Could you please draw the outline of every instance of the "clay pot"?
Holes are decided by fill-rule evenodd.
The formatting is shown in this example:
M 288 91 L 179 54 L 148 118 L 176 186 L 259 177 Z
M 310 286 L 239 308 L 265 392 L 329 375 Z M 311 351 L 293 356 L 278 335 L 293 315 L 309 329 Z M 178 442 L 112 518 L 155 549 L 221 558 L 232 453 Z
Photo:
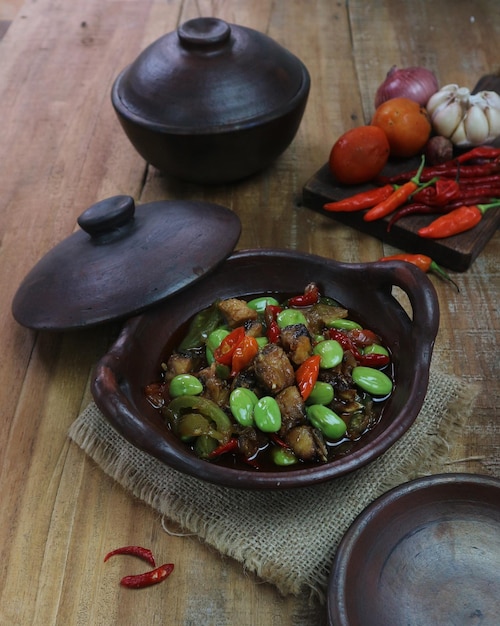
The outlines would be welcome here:
M 439 309 L 435 290 L 426 275 L 410 264 L 399 262 L 382 262 L 362 264 L 345 264 L 317 256 L 293 251 L 269 250 L 248 250 L 234 253 L 213 271 L 195 284 L 126 323 L 118 340 L 98 364 L 92 386 L 95 402 L 113 426 L 132 443 L 175 469 L 208 481 L 231 487 L 263 489 L 296 487 L 323 482 L 355 470 L 377 458 L 395 443 L 412 424 L 420 411 L 427 389 L 431 356 L 439 322 Z M 224 467 L 198 458 L 167 428 L 161 415 L 146 401 L 144 386 L 158 379 L 161 364 L 179 343 L 192 316 L 220 298 L 247 297 L 267 292 L 298 293 L 312 280 L 318 283 L 322 293 L 337 300 L 370 329 L 378 333 L 391 351 L 395 369 L 395 386 L 379 424 L 359 442 L 352 452 L 345 457 L 312 467 L 268 472 Z M 408 296 L 412 309 L 411 319 L 392 294 L 392 286 L 400 287 Z
M 268 166 L 286 149 L 296 135 L 308 97 L 310 82 L 308 71 L 300 60 L 272 39 L 257 31 L 213 18 L 198 18 L 185 22 L 174 32 L 161 37 L 142 52 L 134 62 L 120 73 L 112 87 L 112 102 L 121 124 L 131 142 L 144 159 L 165 173 L 190 181 L 201 183 L 226 183 L 246 177 Z

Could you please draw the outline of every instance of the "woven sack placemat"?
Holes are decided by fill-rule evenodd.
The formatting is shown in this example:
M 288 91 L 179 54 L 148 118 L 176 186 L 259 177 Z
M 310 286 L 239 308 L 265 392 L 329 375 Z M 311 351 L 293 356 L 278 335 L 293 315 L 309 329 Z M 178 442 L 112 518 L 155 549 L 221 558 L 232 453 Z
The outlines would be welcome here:
M 111 427 L 95 405 L 91 403 L 70 427 L 69 436 L 79 446 L 110 476 L 135 496 L 152 506 L 165 517 L 201 539 L 224 555 L 234 558 L 263 580 L 274 584 L 282 594 L 308 594 L 316 604 L 324 601 L 329 573 L 338 543 L 358 514 L 373 500 L 389 489 L 418 476 L 450 471 L 447 442 L 470 417 L 475 396 L 474 390 L 457 378 L 432 368 L 428 392 L 422 409 L 416 421 L 406 434 L 382 456 L 367 466 L 351 474 L 320 485 L 282 491 L 248 491 L 217 486 L 178 472 L 131 445 Z

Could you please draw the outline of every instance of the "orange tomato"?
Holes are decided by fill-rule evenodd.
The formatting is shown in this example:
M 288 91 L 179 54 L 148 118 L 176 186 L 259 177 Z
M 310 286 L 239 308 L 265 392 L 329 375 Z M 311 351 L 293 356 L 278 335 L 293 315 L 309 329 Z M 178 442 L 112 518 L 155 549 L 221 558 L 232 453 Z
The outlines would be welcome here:
M 390 151 L 389 143 L 385 134 L 379 127 L 369 125 L 352 128 L 337 139 L 331 150 L 329 161 L 329 166 L 332 173 L 341 184 L 352 185 L 368 182 L 375 178 L 381 171 L 387 162 Z
M 419 154 L 427 143 L 431 133 L 431 124 L 426 109 L 414 101 L 407 98 L 393 98 L 381 104 L 376 110 L 371 123 L 375 126 L 381 128 L 388 138 L 391 156 L 408 158 Z

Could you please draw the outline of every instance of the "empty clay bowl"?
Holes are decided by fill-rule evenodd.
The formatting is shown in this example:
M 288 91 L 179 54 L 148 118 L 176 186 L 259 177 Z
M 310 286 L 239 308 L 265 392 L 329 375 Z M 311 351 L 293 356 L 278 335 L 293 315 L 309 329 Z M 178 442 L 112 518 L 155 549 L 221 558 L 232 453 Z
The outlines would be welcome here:
M 335 557 L 328 585 L 328 626 L 422 626 L 467 625 L 495 626 L 499 623 L 500 607 L 500 568 L 500 480 L 494 477 L 469 474 L 439 474 L 407 482 L 386 493 L 370 504 L 353 523 L 341 541 Z
M 258 31 L 212 18 L 197 18 L 185 22 L 176 31 L 165 35 L 146 48 L 133 63 L 120 73 L 112 87 L 112 102 L 120 122 L 132 144 L 143 158 L 163 172 L 188 181 L 203 183 L 225 183 L 246 177 L 266 167 L 286 149 L 296 135 L 308 98 L 310 79 L 307 69 L 300 60 L 272 39 Z
M 195 284 L 126 323 L 117 341 L 98 364 L 92 384 L 92 391 L 97 405 L 115 429 L 133 444 L 177 470 L 220 485 L 243 488 L 289 488 L 319 483 L 346 474 L 374 460 L 394 444 L 412 424 L 420 411 L 427 389 L 431 357 L 439 320 L 439 308 L 434 288 L 425 274 L 410 264 L 398 262 L 382 262 L 362 264 L 342 264 L 326 258 L 293 251 L 272 249 L 235 252 L 213 271 Z M 272 292 L 279 294 L 298 293 L 312 280 L 318 284 L 322 293 L 337 300 L 370 329 L 378 333 L 391 352 L 395 371 L 394 389 L 378 425 L 361 439 L 350 454 L 331 462 L 305 468 L 267 471 L 231 468 L 205 461 L 195 456 L 167 427 L 160 413 L 149 404 L 144 393 L 145 385 L 159 379 L 161 364 L 180 342 L 192 317 L 219 298 L 246 297 Z M 393 286 L 401 288 L 407 295 L 412 308 L 411 319 L 393 294 Z

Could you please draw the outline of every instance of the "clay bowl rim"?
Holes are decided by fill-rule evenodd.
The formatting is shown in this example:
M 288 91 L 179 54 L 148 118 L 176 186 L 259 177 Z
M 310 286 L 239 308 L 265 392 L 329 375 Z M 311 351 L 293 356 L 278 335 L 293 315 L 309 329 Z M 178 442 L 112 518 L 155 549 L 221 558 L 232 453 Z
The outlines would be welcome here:
M 243 118 L 215 126 L 178 126 L 152 121 L 145 116 L 136 114 L 127 107 L 126 100 L 122 99 L 119 89 L 121 82 L 130 68 L 131 64 L 123 69 L 114 80 L 111 91 L 112 104 L 119 115 L 129 122 L 136 124 L 148 130 L 166 135 L 193 136 L 215 136 L 252 130 L 270 123 L 281 118 L 294 111 L 300 109 L 304 101 L 308 99 L 311 83 L 310 73 L 302 61 L 296 58 L 302 73 L 302 80 L 300 86 L 294 96 L 285 102 L 279 107 L 256 116 Z
M 344 535 L 337 549 L 329 576 L 327 591 L 327 609 L 329 626 L 361 626 L 359 619 L 350 612 L 349 607 L 353 605 L 352 592 L 357 588 L 351 577 L 360 577 L 359 560 L 369 567 L 363 547 L 375 537 L 380 550 L 381 535 L 391 520 L 397 519 L 400 526 L 401 538 L 391 536 L 392 546 L 387 546 L 387 559 L 398 544 L 416 533 L 425 529 L 426 525 L 441 520 L 463 519 L 454 506 L 457 501 L 466 502 L 472 509 L 468 514 L 471 518 L 475 509 L 487 503 L 494 507 L 495 500 L 490 497 L 500 490 L 500 479 L 494 476 L 460 472 L 456 473 L 441 473 L 417 478 L 392 488 L 378 497 L 361 511 Z M 383 623 L 392 625 L 394 621 L 388 620 L 390 609 Z M 422 518 L 416 520 L 413 516 L 417 508 Z M 435 538 L 436 544 L 444 539 L 437 534 Z M 365 601 L 357 594 L 356 604 Z M 372 592 L 377 593 L 377 586 L 375 581 Z M 444 512 L 439 513 L 443 506 L 447 507 Z
M 435 289 L 427 276 L 411 264 L 402 262 L 342 263 L 312 254 L 288 250 L 268 249 L 236 251 L 211 273 L 181 293 L 126 322 L 117 340 L 97 364 L 91 385 L 91 390 L 96 404 L 110 424 L 129 442 L 178 471 L 218 485 L 246 489 L 271 489 L 301 487 L 321 483 L 351 472 L 370 463 L 390 448 L 413 424 L 422 406 L 427 390 L 433 348 L 439 325 L 439 306 Z M 170 341 L 178 328 L 200 309 L 214 301 L 199 304 L 197 309 L 181 300 L 188 294 L 190 303 L 200 289 L 208 289 L 211 281 L 216 281 L 220 272 L 234 271 L 260 261 L 266 264 L 277 261 L 284 262 L 306 263 L 308 268 L 320 271 L 338 273 L 345 281 L 353 275 L 369 276 L 368 284 L 378 283 L 372 294 L 370 310 L 378 299 L 379 310 L 383 310 L 388 301 L 394 304 L 394 316 L 411 330 L 412 345 L 418 345 L 413 373 L 403 407 L 389 423 L 383 423 L 383 429 L 375 428 L 364 440 L 364 445 L 344 457 L 324 464 L 306 468 L 269 472 L 230 468 L 199 459 L 170 433 L 155 410 L 147 404 L 142 390 L 135 390 L 143 407 L 137 406 L 128 376 L 127 367 L 140 350 L 138 336 L 143 341 L 149 329 L 156 323 L 164 323 L 170 309 L 182 306 L 190 311 L 190 316 L 176 322 L 176 328 L 170 330 Z M 391 292 L 393 286 L 402 287 L 409 297 L 413 311 L 412 321 Z M 166 354 L 163 344 L 154 357 L 158 373 Z M 259 292 L 254 289 L 246 290 L 242 288 L 225 296 L 249 296 Z M 256 281 L 268 281 L 261 274 Z M 396 370 L 396 387 L 398 383 L 398 374 Z M 326 293 L 334 298 L 334 293 Z

